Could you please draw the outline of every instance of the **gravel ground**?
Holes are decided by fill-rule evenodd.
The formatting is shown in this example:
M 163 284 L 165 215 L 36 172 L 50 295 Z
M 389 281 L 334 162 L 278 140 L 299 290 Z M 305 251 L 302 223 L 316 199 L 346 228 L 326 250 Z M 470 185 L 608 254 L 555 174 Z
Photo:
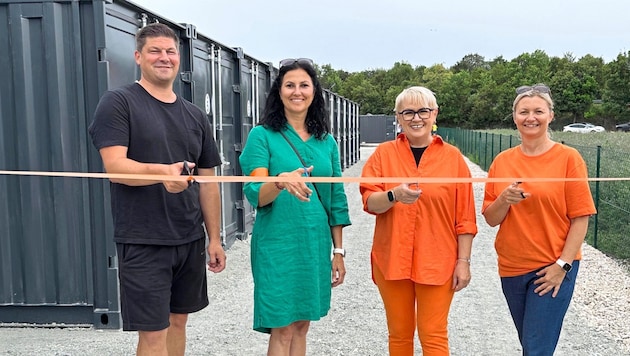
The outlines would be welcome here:
M 332 308 L 328 316 L 312 324 L 309 334 L 308 355 L 387 355 L 387 332 L 383 309 L 377 289 L 371 280 L 369 257 L 374 218 L 362 211 L 358 183 L 346 185 L 353 225 L 344 229 L 344 245 L 348 252 L 346 259 L 347 277 L 343 285 L 333 290 Z M 630 355 L 630 273 L 618 263 L 588 245 L 584 245 L 584 259 L 581 265 L 574 298 L 567 315 L 556 355 Z M 452 355 L 521 355 L 521 349 L 500 288 L 493 242 L 496 229 L 488 227 L 480 214 L 478 218 L 479 232 L 474 241 L 472 259 L 472 280 L 468 288 L 455 295 L 450 315 L 450 340 Z M 228 261 L 226 270 L 219 274 L 209 274 L 211 306 L 202 311 L 191 315 L 189 321 L 187 355 L 237 356 L 266 354 L 267 336 L 253 331 L 251 318 L 253 285 L 249 263 L 249 240 L 236 242 L 227 252 Z M 0 355 L 131 355 L 135 353 L 136 334 L 109 330 L 96 330 L 89 328 L 51 328 L 9 327 L 5 325 L 0 330 Z M 365 159 L 373 152 L 374 146 L 361 147 L 361 161 L 343 172 L 348 176 L 359 176 Z M 478 210 L 483 196 L 483 184 L 474 183 Z M 486 173 L 477 166 L 469 163 L 474 177 L 485 177 Z M 422 355 L 418 345 L 416 355 Z

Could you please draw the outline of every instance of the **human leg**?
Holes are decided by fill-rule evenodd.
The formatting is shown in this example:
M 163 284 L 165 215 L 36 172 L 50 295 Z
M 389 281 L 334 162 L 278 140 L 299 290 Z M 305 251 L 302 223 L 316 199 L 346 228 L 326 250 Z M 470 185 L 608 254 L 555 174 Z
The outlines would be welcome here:
M 523 335 L 522 339 L 523 355 L 530 356 L 549 356 L 553 355 L 558 342 L 564 318 L 568 309 L 573 293 L 575 285 L 575 281 L 579 268 L 579 261 L 574 261 L 572 270 L 566 274 L 558 293 L 554 299 L 551 292 L 541 296 L 533 292 L 537 285 L 533 284 L 529 285 L 525 305 L 525 312 L 523 322 Z
M 309 321 L 298 321 L 291 324 L 294 326 L 293 331 L 293 336 L 291 340 L 290 356 L 295 356 L 306 355 L 306 344 L 307 346 L 306 337 L 309 329 L 310 323 Z
M 277 328 L 272 328 L 268 348 L 267 356 L 302 356 L 306 355 L 306 338 L 310 324 L 310 321 L 297 321 L 285 327 Z
M 166 246 L 117 244 L 121 302 L 121 312 L 123 319 L 123 329 L 126 331 L 139 330 L 138 352 L 151 349 L 153 354 L 159 354 L 158 350 L 167 350 L 167 337 L 170 344 L 185 345 L 185 325 L 188 313 L 200 310 L 208 304 L 207 298 L 205 264 L 205 240 L 201 239 L 192 243 L 179 246 Z
M 502 290 L 515 326 L 517 330 L 519 340 L 522 345 L 523 331 L 523 323 L 525 311 L 526 298 L 528 291 L 528 286 L 533 285 L 533 281 L 537 278 L 534 271 L 521 276 L 507 277 L 502 277 L 501 280 Z
M 169 325 L 169 313 L 170 291 L 172 276 L 170 265 L 171 255 L 171 249 L 160 246 L 125 244 L 117 244 L 117 252 L 119 272 L 121 309 L 124 331 L 138 331 L 137 355 L 167 355 L 166 341 L 167 329 Z
M 196 312 L 208 306 L 207 277 L 205 237 L 184 245 L 176 246 L 173 268 L 173 278 L 171 286 L 171 291 L 170 312 L 177 314 L 187 314 Z
M 373 263 L 373 276 L 382 298 L 386 314 L 387 323 L 389 334 L 389 348 L 390 356 L 397 356 L 402 355 L 406 356 L 414 354 L 414 337 L 416 325 L 415 298 L 414 283 L 410 280 L 386 280 L 378 267 Z
M 207 288 L 206 261 L 206 256 L 205 239 L 200 239 L 188 244 L 177 246 L 175 250 L 176 255 L 174 267 L 173 266 L 174 273 L 171 290 L 170 309 L 169 320 L 170 324 L 168 328 L 167 341 L 169 355 L 184 355 L 186 344 L 186 326 L 188 319 L 188 314 L 202 309 L 208 305 Z
M 167 329 L 156 331 L 138 331 L 138 343 L 137 347 L 136 356 L 168 356 L 169 354 L 166 344 L 167 334 Z
M 186 340 L 186 326 L 188 318 L 188 314 L 179 314 L 171 313 L 169 318 L 170 324 L 167 334 L 166 342 L 169 356 L 182 356 L 185 354 Z
M 422 351 L 424 356 L 443 355 L 449 355 L 448 330 L 448 316 L 452 300 L 454 295 L 454 291 L 451 287 L 453 279 L 449 279 L 444 285 L 439 286 L 415 284 L 415 291 L 417 302 L 417 320 L 418 334 L 422 347 Z

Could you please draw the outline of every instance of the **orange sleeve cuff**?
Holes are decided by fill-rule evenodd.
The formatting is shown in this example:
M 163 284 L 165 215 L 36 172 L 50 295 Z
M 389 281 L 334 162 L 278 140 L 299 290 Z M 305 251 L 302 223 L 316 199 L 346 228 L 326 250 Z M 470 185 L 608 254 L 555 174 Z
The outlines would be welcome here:
M 250 176 L 265 176 L 263 177 L 269 176 L 268 169 L 263 167 L 261 167 L 254 169 L 250 174 Z

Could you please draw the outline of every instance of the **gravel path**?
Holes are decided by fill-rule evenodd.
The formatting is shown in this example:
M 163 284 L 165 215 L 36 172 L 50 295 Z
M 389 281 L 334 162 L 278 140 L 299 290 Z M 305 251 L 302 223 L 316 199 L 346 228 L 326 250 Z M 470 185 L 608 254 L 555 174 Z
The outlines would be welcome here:
M 387 333 L 383 309 L 378 292 L 371 280 L 369 258 L 374 218 L 362 211 L 358 183 L 346 185 L 353 225 L 344 229 L 344 245 L 348 252 L 346 259 L 347 276 L 345 284 L 333 290 L 332 308 L 328 316 L 312 324 L 309 334 L 308 355 L 335 355 L 374 356 L 387 355 Z M 568 312 L 556 355 L 630 355 L 630 273 L 618 263 L 588 245 L 584 245 L 584 261 L 581 265 L 573 301 Z M 480 214 L 478 218 L 479 232 L 474 241 L 472 259 L 472 280 L 468 288 L 456 294 L 450 315 L 450 340 L 452 355 L 521 355 L 521 349 L 500 288 L 493 242 L 496 229 L 488 227 Z M 228 263 L 225 272 L 209 275 L 211 306 L 191 316 L 189 321 L 187 355 L 223 356 L 266 355 L 267 336 L 253 331 L 251 318 L 253 285 L 249 265 L 249 240 L 236 242 L 228 251 Z M 83 328 L 50 328 L 0 327 L 0 355 L 132 355 L 135 351 L 136 334 L 118 331 Z M 358 176 L 366 159 L 375 147 L 361 147 L 361 161 L 343 172 L 348 176 Z M 483 184 L 474 183 L 478 210 L 483 196 Z M 469 164 L 474 177 L 485 177 L 486 173 L 474 164 Z M 415 354 L 422 355 L 418 346 Z

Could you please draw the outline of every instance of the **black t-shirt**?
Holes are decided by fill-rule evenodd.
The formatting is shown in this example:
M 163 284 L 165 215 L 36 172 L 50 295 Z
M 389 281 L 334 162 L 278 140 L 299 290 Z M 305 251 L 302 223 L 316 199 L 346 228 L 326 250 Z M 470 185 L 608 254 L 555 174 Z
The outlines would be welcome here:
M 127 157 L 138 162 L 169 164 L 186 160 L 195 163 L 197 168 L 212 168 L 222 163 L 207 116 L 195 105 L 178 97 L 174 103 L 164 103 L 151 96 L 141 85 L 134 83 L 105 93 L 98 104 L 89 132 L 97 149 L 112 146 L 126 146 L 128 150 Z M 128 186 L 123 184 L 111 183 L 111 204 L 114 223 L 114 242 L 141 244 L 172 245 L 184 244 L 204 237 L 203 218 L 199 201 L 199 185 L 195 184 L 181 193 L 176 194 L 168 193 L 162 184 L 138 187 Z
M 411 147 L 412 152 L 414 156 L 416 163 L 416 165 L 419 165 L 420 160 L 423 154 L 428 146 L 426 147 L 419 147 L 421 148 L 415 147 Z

